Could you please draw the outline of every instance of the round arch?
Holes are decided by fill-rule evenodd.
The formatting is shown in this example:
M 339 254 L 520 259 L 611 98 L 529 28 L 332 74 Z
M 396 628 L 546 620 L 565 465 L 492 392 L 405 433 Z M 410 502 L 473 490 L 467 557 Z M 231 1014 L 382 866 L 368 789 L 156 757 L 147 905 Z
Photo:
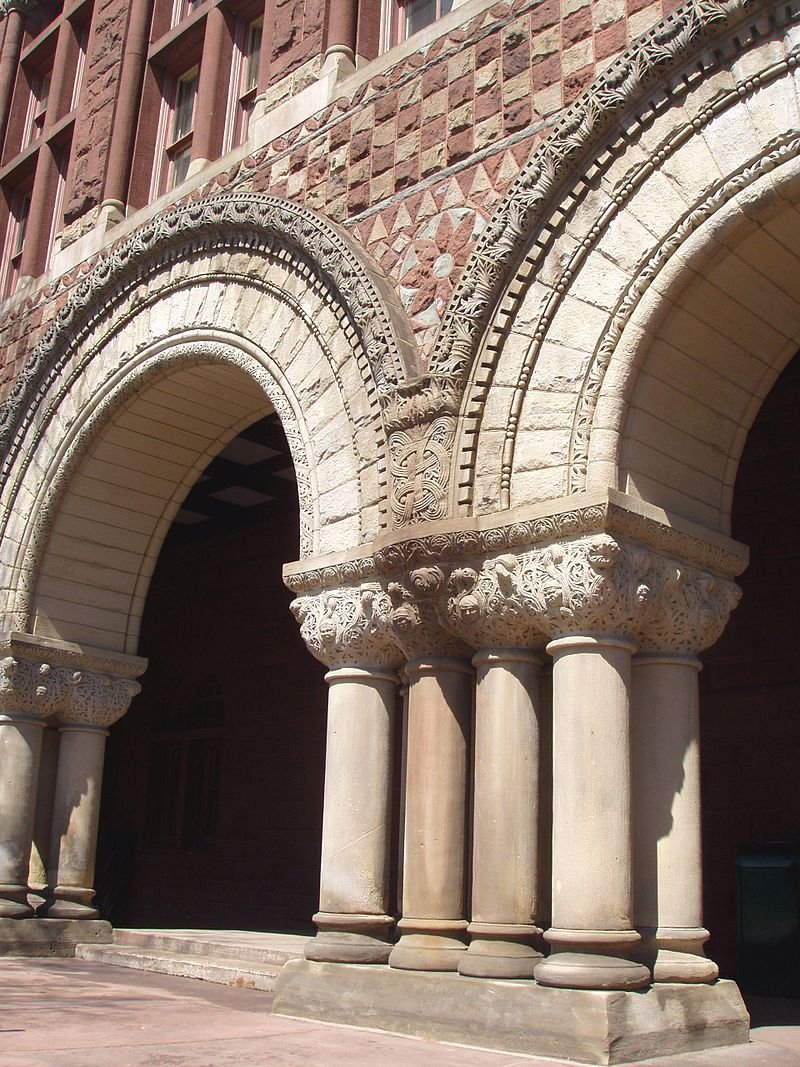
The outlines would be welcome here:
M 135 652 L 144 598 L 160 545 L 185 494 L 210 459 L 245 426 L 274 410 L 283 424 L 297 476 L 303 557 L 342 550 L 374 538 L 387 521 L 389 465 L 380 398 L 414 369 L 415 352 L 382 280 L 350 243 L 321 218 L 274 198 L 234 194 L 172 212 L 132 235 L 83 279 L 33 354 L 4 409 L 2 423 L 3 474 L 1 579 L 5 627 L 127 652 Z
M 461 488 L 455 506 L 463 513 L 488 514 L 612 484 L 718 530 L 727 530 L 726 500 L 744 434 L 772 380 L 797 348 L 800 308 L 789 277 L 798 273 L 790 235 L 795 231 L 795 159 L 800 150 L 794 16 L 762 3 L 757 24 L 735 5 L 712 5 L 717 14 L 709 21 L 693 7 L 681 8 L 612 66 L 571 109 L 552 136 L 538 149 L 505 200 L 467 268 L 452 303 L 433 364 L 468 374 L 454 464 Z M 708 486 L 695 485 L 686 495 L 673 493 L 656 469 L 676 479 L 674 459 L 695 447 L 686 441 L 657 444 L 648 471 L 637 470 L 632 458 L 653 428 L 639 409 L 664 407 L 666 395 L 634 398 L 638 369 L 644 365 L 657 319 L 674 307 L 678 289 L 697 304 L 697 280 L 714 260 L 717 278 L 707 284 L 731 305 L 741 302 L 755 314 L 746 331 L 751 336 L 766 304 L 774 303 L 781 326 L 770 328 L 770 354 L 759 349 L 762 366 L 733 375 L 741 410 L 727 409 L 734 427 L 720 462 L 713 506 L 708 506 Z M 696 362 L 707 363 L 706 386 L 713 401 L 716 375 L 735 350 L 709 347 L 714 301 L 706 290 L 703 332 L 693 342 Z M 739 295 L 734 291 L 737 271 L 748 278 Z M 490 241 L 499 246 L 490 268 Z M 708 417 L 706 430 L 715 434 L 714 419 Z

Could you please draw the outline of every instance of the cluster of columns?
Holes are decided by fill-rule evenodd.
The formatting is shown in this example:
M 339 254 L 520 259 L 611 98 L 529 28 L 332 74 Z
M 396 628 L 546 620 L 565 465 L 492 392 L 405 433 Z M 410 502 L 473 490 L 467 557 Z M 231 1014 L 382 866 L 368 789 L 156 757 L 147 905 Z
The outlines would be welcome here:
M 435 566 L 379 587 L 344 588 L 297 599 L 294 610 L 310 648 L 331 669 L 319 935 L 307 946 L 307 959 L 331 962 L 386 962 L 392 968 L 459 972 L 470 977 L 532 979 L 543 985 L 590 989 L 640 989 L 654 982 L 712 982 L 719 970 L 703 953 L 699 756 L 696 652 L 717 638 L 736 599 L 733 584 L 605 537 L 575 541 L 563 550 L 485 560 L 457 570 Z M 400 918 L 393 933 L 388 881 L 396 687 L 402 675 L 405 686 Z M 548 659 L 552 665 L 552 719 L 543 676 Z
M 146 660 L 109 653 L 90 655 L 75 646 L 15 633 L 0 638 L 0 812 L 0 918 L 96 918 L 99 912 L 92 906 L 95 856 L 105 745 L 109 727 L 123 715 L 140 687 L 135 678 L 144 671 Z

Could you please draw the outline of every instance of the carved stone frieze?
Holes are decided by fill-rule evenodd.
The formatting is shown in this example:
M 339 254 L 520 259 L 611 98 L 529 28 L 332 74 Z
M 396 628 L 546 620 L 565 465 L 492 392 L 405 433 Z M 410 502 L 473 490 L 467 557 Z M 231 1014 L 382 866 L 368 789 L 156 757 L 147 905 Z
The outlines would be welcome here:
M 449 480 L 452 452 L 455 440 L 457 424 L 456 415 L 440 414 L 428 422 L 393 430 L 389 436 L 391 458 L 392 492 L 391 502 L 393 527 L 398 528 L 417 522 L 443 519 L 447 513 Z

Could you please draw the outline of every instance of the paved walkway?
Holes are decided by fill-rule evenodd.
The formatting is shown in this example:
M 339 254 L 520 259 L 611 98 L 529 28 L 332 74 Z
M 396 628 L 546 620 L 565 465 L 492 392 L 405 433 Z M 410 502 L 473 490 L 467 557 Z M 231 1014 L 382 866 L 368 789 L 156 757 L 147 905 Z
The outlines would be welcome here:
M 472 1049 L 350 1028 L 271 1016 L 271 994 L 248 990 L 237 990 L 194 980 L 156 975 L 77 960 L 1 958 L 0 963 L 0 1065 L 7 1067 L 271 1067 L 553 1067 L 558 1061 Z M 785 1025 L 787 1020 L 799 1023 L 794 1003 L 765 1002 L 757 1007 L 768 1024 L 753 1031 L 758 1040 L 747 1046 L 648 1061 L 654 1067 L 800 1067 L 800 1026 Z

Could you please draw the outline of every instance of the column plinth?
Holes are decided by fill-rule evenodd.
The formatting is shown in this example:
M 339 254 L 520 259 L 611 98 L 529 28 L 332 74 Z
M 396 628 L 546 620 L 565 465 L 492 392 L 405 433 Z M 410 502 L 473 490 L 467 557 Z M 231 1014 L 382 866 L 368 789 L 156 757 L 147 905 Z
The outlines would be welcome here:
M 542 985 L 590 989 L 639 989 L 650 983 L 649 969 L 631 958 L 641 939 L 633 927 L 632 851 L 629 734 L 630 658 L 635 646 L 627 640 L 613 635 L 592 634 L 557 638 L 547 646 L 553 657 L 553 818 L 552 928 L 544 935 L 553 952 L 535 968 L 535 978 Z
M 319 933 L 305 948 L 306 959 L 323 962 L 386 963 L 391 949 L 390 934 L 395 919 L 387 913 L 389 904 L 389 843 L 391 808 L 392 757 L 398 676 L 387 668 L 340 668 L 330 671 L 326 676 L 329 688 L 320 898 L 320 911 L 313 917 Z
M 477 672 L 476 690 L 472 900 L 469 949 L 459 961 L 459 973 L 473 977 L 530 978 L 543 955 L 538 948 L 542 931 L 535 923 L 538 901 L 539 710 L 538 704 L 541 657 L 522 649 L 496 648 L 480 651 L 472 660 Z
M 713 982 L 718 976 L 718 966 L 705 956 L 703 946 L 709 935 L 702 922 L 702 862 L 698 687 L 699 659 L 681 653 L 646 653 L 634 657 L 632 675 L 632 711 L 635 871 L 635 923 L 642 936 L 640 958 L 651 967 L 655 982 Z
M 397 924 L 402 936 L 388 958 L 391 967 L 414 970 L 455 971 L 466 948 L 465 885 L 466 799 L 472 672 L 466 661 L 442 656 L 414 660 L 405 667 L 409 682 L 407 756 L 404 832 L 402 919 Z

